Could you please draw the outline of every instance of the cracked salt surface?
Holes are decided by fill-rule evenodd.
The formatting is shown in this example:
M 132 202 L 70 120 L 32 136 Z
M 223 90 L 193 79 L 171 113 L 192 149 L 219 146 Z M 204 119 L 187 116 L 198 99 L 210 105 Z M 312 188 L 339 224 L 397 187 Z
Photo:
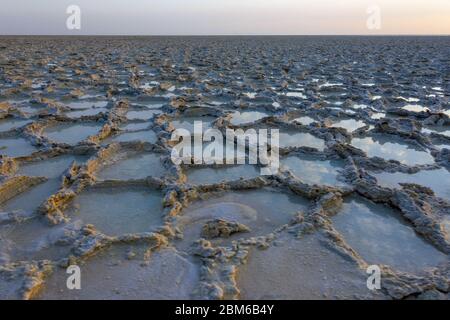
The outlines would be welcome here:
M 448 187 L 449 145 L 448 82 L 443 74 L 449 44 L 446 38 L 359 37 L 355 38 L 287 37 L 268 42 L 263 38 L 96 38 L 2 39 L 2 81 L 0 87 L 0 299 L 221 299 L 284 298 L 301 299 L 391 299 L 447 297 L 450 244 Z M 280 129 L 282 171 L 270 176 L 262 176 L 258 165 L 211 166 L 176 165 L 169 160 L 174 146 L 170 140 L 173 128 L 193 129 L 194 120 L 203 121 L 204 130 L 213 126 L 222 132 L 229 128 Z M 382 290 L 374 293 L 366 289 L 366 263 L 384 264 Z M 83 291 L 66 289 L 66 267 L 73 263 L 82 267 Z M 224 146 L 224 151 L 235 151 L 235 146 Z

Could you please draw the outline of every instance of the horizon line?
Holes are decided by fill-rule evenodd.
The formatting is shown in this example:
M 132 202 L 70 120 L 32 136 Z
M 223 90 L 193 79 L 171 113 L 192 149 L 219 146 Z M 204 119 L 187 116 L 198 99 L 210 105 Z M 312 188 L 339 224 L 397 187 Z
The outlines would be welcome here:
M 365 37 L 386 37 L 390 36 L 395 37 L 403 36 L 408 37 L 408 36 L 413 37 L 421 36 L 426 37 L 436 36 L 441 37 L 448 37 L 450 34 L 403 34 L 398 34 L 0 34 L 0 37 L 40 37 L 38 36 L 47 37 L 94 37 L 98 36 L 99 37 L 301 37 L 316 36 L 327 37 L 325 36 L 348 37 L 356 36 Z

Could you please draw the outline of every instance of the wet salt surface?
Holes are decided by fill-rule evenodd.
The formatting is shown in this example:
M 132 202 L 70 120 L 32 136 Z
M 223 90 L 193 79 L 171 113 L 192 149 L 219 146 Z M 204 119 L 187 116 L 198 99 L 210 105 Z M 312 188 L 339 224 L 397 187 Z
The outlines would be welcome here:
M 404 271 L 416 272 L 428 267 L 434 267 L 444 262 L 448 259 L 445 254 L 441 253 L 430 244 L 426 242 L 417 235 L 412 227 L 400 217 L 399 213 L 385 206 L 376 204 L 358 197 L 350 197 L 345 201 L 342 209 L 333 218 L 333 225 L 343 236 L 348 243 L 353 248 L 370 264 L 384 264 L 389 265 Z
M 199 126 L 201 121 L 202 130 L 203 134 L 206 130 L 212 128 L 212 122 L 217 118 L 209 117 L 189 117 L 178 120 L 173 120 L 172 122 L 172 126 L 176 129 L 183 129 L 188 130 L 192 135 L 194 132 L 194 128 L 195 122 L 199 123 Z
M 129 188 L 100 188 L 87 190 L 76 197 L 67 214 L 74 220 L 81 220 L 83 224 L 93 224 L 102 232 L 109 235 L 120 235 L 130 233 L 149 232 L 163 224 L 162 217 L 162 195 L 158 192 Z M 115 201 L 120 198 L 122 201 Z
M 325 144 L 324 140 L 316 137 L 309 133 L 300 133 L 284 132 L 280 132 L 279 135 L 280 148 L 299 147 L 310 147 L 318 149 L 320 151 L 325 148 Z
M 69 168 L 71 164 L 75 161 L 79 164 L 85 161 L 88 157 L 78 156 L 59 156 L 61 157 L 52 158 L 21 165 L 17 173 L 18 175 L 22 175 L 40 177 L 46 177 L 48 180 L 34 186 L 11 199 L 5 203 L 0 205 L 1 210 L 7 211 L 21 211 L 29 213 L 34 213 L 38 207 L 52 195 L 60 189 L 62 181 L 61 175 Z
M 197 184 L 210 184 L 219 183 L 225 181 L 232 181 L 241 179 L 249 179 L 257 177 L 260 175 L 260 170 L 256 166 L 248 165 L 238 165 L 234 166 L 226 166 L 219 168 L 188 168 L 186 174 L 188 183 Z
M 49 127 L 44 130 L 44 135 L 50 139 L 60 143 L 66 143 L 64 144 L 74 145 L 79 143 L 89 137 L 97 134 L 101 128 L 101 124 L 64 124 L 66 123 L 53 126 Z
M 141 141 L 150 143 L 154 143 L 157 141 L 157 137 L 155 133 L 154 132 L 150 130 L 145 130 L 147 131 L 129 132 L 122 133 L 114 137 L 109 139 L 105 139 L 105 143 L 112 142 L 122 142 Z
M 280 160 L 281 165 L 286 167 L 287 170 L 289 170 L 304 183 L 333 186 L 345 186 L 346 184 L 338 180 L 339 170 L 343 168 L 343 161 L 336 161 L 328 160 L 322 161 L 311 159 L 304 159 L 294 156 L 290 156 Z
M 204 224 L 209 221 L 216 219 L 224 219 L 228 221 L 241 223 L 249 227 L 250 232 L 239 233 L 232 235 L 230 239 L 244 238 L 267 234 L 273 231 L 277 228 L 288 223 L 293 218 L 295 214 L 306 209 L 309 203 L 306 199 L 296 195 L 282 193 L 268 189 L 250 190 L 238 192 L 233 191 L 225 193 L 221 192 L 213 195 L 205 200 L 199 200 L 193 203 L 184 210 L 184 214 L 179 219 L 179 225 L 183 232 L 185 238 L 177 245 L 184 250 L 188 250 L 189 246 L 197 239 L 201 236 L 201 231 Z
M 307 116 L 305 116 L 297 118 L 291 121 L 296 122 L 297 122 L 303 125 L 309 125 L 317 121 L 312 118 Z
M 70 118 L 77 118 L 85 116 L 92 116 L 97 115 L 101 113 L 107 113 L 108 111 L 108 109 L 104 108 L 97 108 L 93 109 L 88 109 L 86 110 L 72 111 L 65 114 Z
M 161 110 L 156 109 L 153 109 L 149 110 L 143 110 L 129 111 L 127 114 L 128 121 L 129 120 L 147 120 L 153 117 L 153 116 L 161 113 Z
M 418 105 L 414 105 L 408 104 L 410 105 L 403 106 L 402 109 L 413 112 L 425 112 L 429 111 L 429 109 L 425 107 Z
M 445 169 L 434 170 L 420 171 L 414 174 L 398 173 L 388 173 L 384 172 L 382 173 L 373 174 L 377 179 L 378 183 L 382 186 L 392 188 L 401 188 L 399 184 L 402 183 L 412 183 L 420 185 L 427 187 L 431 189 L 435 192 L 437 196 L 449 200 L 450 202 L 450 173 Z
M 202 120 L 208 129 L 215 118 L 203 114 L 225 117 L 231 113 L 230 121 L 252 128 L 252 122 L 270 115 L 287 124 L 279 126 L 282 145 L 298 147 L 307 146 L 325 150 L 326 154 L 302 150 L 301 158 L 284 149 L 282 160 L 301 181 L 317 185 L 319 192 L 328 192 L 323 186 L 340 186 L 338 175 L 343 163 L 321 159 L 339 156 L 333 148 L 325 149 L 324 136 L 331 144 L 338 140 L 327 127 L 309 125 L 331 116 L 356 119 L 339 124 L 350 132 L 359 127 L 356 118 L 374 128 L 378 120 L 387 116 L 393 121 L 408 118 L 422 123 L 438 109 L 449 114 L 444 71 L 449 40 L 442 38 L 342 38 L 286 37 L 267 42 L 262 39 L 149 38 L 141 39 L 21 39 L 5 38 L 2 54 L 9 63 L 2 65 L 6 81 L 0 83 L 0 100 L 12 104 L 12 112 L 2 105 L 0 124 L 0 154 L 10 151 L 25 155 L 38 150 L 25 140 L 21 123 L 12 123 L 24 112 L 38 128 L 54 115 L 75 117 L 68 127 L 92 123 L 78 117 L 106 112 L 94 135 L 110 120 L 122 130 L 99 142 L 103 147 L 110 143 L 135 141 L 158 142 L 157 150 L 168 157 L 172 147 L 164 143 L 170 133 L 166 125 L 192 130 L 193 119 Z M 284 177 L 262 177 L 259 167 L 249 165 L 208 168 L 200 166 L 182 167 L 179 176 L 163 167 L 159 159 L 140 149 L 142 144 L 125 144 L 100 151 L 97 145 L 57 148 L 44 142 L 39 157 L 47 158 L 65 151 L 87 152 L 88 156 L 76 162 L 85 165 L 87 158 L 104 155 L 87 175 L 80 166 L 80 174 L 66 181 L 68 188 L 72 183 L 95 184 L 76 195 L 68 209 L 60 208 L 70 221 L 53 227 L 44 218 L 9 224 L 7 211 L 32 212 L 61 187 L 62 174 L 72 162 L 72 155 L 29 163 L 18 162 L 18 172 L 9 172 L 9 163 L 0 159 L 0 168 L 7 174 L 43 175 L 49 180 L 26 190 L 0 206 L 0 269 L 7 263 L 21 260 L 44 259 L 57 260 L 68 257 L 70 247 L 55 244 L 61 235 L 78 233 L 83 224 L 90 223 L 101 232 L 112 235 L 155 230 L 163 225 L 162 201 L 180 201 L 188 194 L 199 195 L 204 198 L 183 207 L 179 215 L 171 211 L 180 239 L 167 238 L 168 247 L 134 241 L 124 246 L 109 244 L 82 263 L 83 290 L 66 290 L 66 270 L 55 265 L 54 273 L 46 279 L 39 298 L 76 299 L 134 298 L 179 299 L 198 298 L 199 281 L 213 290 L 201 290 L 207 299 L 223 299 L 236 284 L 228 278 L 229 263 L 236 263 L 238 298 L 299 298 L 312 299 L 374 298 L 366 286 L 367 274 L 339 250 L 340 244 L 323 233 L 320 227 L 294 240 L 301 219 L 292 219 L 299 210 L 310 215 L 310 202 L 289 192 Z M 443 255 L 414 232 L 409 222 L 390 220 L 395 211 L 376 204 L 374 209 L 361 199 L 363 210 L 348 200 L 334 218 L 347 243 L 365 260 L 389 264 L 394 269 L 419 272 L 440 262 Z M 428 186 L 436 192 L 444 209 L 434 207 L 435 201 L 424 200 L 422 208 L 429 208 L 450 242 L 449 221 L 443 201 L 449 197 L 446 190 L 445 151 L 433 159 L 427 152 L 415 149 L 394 132 L 382 141 L 361 139 L 360 143 L 387 159 L 398 159 L 407 164 L 430 163 L 442 168 L 410 175 L 384 173 L 378 176 L 378 184 L 395 187 L 404 180 Z M 204 236 L 202 230 L 206 223 L 219 218 L 244 224 L 251 230 L 209 240 L 213 246 L 226 246 L 230 256 L 237 250 L 232 241 L 250 241 L 248 262 L 243 265 L 222 255 L 206 269 L 191 245 Z M 0 272 L 0 298 L 15 296 L 20 298 L 28 278 L 17 272 L 10 276 Z M 100 181 L 104 179 L 143 179 L 148 176 L 161 177 L 163 193 L 135 186 L 144 182 Z M 393 290 L 411 299 L 423 291 L 416 278 L 411 277 Z M 422 138 L 431 133 L 447 134 L 448 121 L 440 114 L 438 128 L 432 118 L 422 131 Z M 72 145 L 86 138 L 87 127 L 55 133 L 53 137 L 74 141 Z M 258 250 L 262 238 L 286 223 L 291 223 L 288 230 L 278 231 L 266 250 Z M 410 104 L 413 112 L 402 116 L 383 112 Z M 202 185 L 235 180 L 223 190 L 218 187 L 207 193 Z M 105 85 L 74 71 L 81 68 L 100 75 Z M 432 135 L 430 149 L 447 147 L 445 138 Z M 268 183 L 275 187 L 245 190 L 246 185 L 256 181 Z M 119 101 L 128 101 L 118 120 L 111 116 Z M 31 88 L 21 87 L 11 74 L 33 81 Z M 150 117 L 164 111 L 166 116 L 154 122 Z M 307 126 L 298 131 L 293 130 L 295 121 Z M 130 83 L 131 72 L 139 76 L 138 83 Z M 417 65 L 425 71 L 411 76 Z M 374 169 L 362 161 L 360 170 Z M 6 149 L 1 147 L 8 138 L 12 141 Z M 188 181 L 173 182 L 185 174 Z M 426 111 L 421 106 L 431 108 L 430 114 L 416 112 Z M 18 128 L 20 133 L 7 132 L 11 128 Z M 251 182 L 237 180 L 261 177 Z M 412 296 L 407 288 L 418 288 Z M 155 252 L 145 254 L 150 245 Z M 179 56 L 180 48 L 189 55 Z M 446 275 L 446 269 L 439 267 L 439 272 Z M 359 138 L 353 131 L 353 143 Z M 213 295 L 224 291 L 224 297 Z M 26 59 L 17 59 L 17 52 Z
M 54 179 L 58 178 L 62 175 L 65 170 L 69 169 L 70 165 L 75 161 L 78 165 L 82 163 L 89 157 L 85 156 L 62 155 L 57 157 L 26 163 L 20 166 L 17 174 L 21 175 L 32 176 L 41 176 Z
M 148 128 L 150 124 L 149 122 L 141 122 L 139 123 L 128 123 L 120 127 L 121 129 L 122 130 L 127 131 L 125 130 L 134 131 L 143 130 L 148 129 Z
M 271 299 L 280 300 L 291 299 L 295 300 L 352 299 L 356 296 L 362 297 L 370 295 L 365 288 L 366 278 L 362 271 L 359 271 L 357 265 L 342 257 L 322 244 L 324 237 L 316 233 L 311 235 L 307 235 L 297 240 L 287 238 L 278 242 L 282 242 L 265 250 L 252 249 L 247 263 L 239 269 L 237 282 L 241 291 L 240 299 L 261 300 Z
M 0 120 L 0 132 L 2 132 L 18 128 L 26 125 L 32 122 L 31 120 L 17 119 L 6 119 L 4 120 Z
M 423 128 L 422 131 L 423 133 L 430 134 L 432 133 L 437 134 L 443 135 L 449 137 L 450 137 L 450 130 L 449 128 L 435 127 L 431 128 L 432 127 L 428 128 Z
M 61 186 L 61 182 L 56 179 L 51 179 L 34 186 L 4 203 L 0 205 L 1 211 L 7 212 L 20 211 L 18 212 L 34 213 L 39 206 L 53 194 L 57 192 Z
M 165 299 L 175 300 L 192 298 L 192 293 L 199 280 L 199 267 L 172 249 L 168 248 L 151 254 L 151 258 L 147 260 L 143 258 L 146 248 L 145 246 L 129 246 L 123 245 L 109 248 L 99 253 L 82 264 L 83 276 L 83 290 L 68 290 L 66 285 L 67 275 L 64 268 L 58 269 L 49 278 L 44 289 L 36 299 L 80 300 L 85 299 L 103 300 L 154 299 L 158 300 Z M 135 256 L 131 257 L 130 253 Z
M 110 161 L 112 163 L 106 163 L 104 167 L 97 175 L 98 178 L 104 180 L 119 180 L 142 179 L 150 176 L 155 177 L 162 177 L 167 174 L 167 172 L 162 163 L 161 156 L 158 154 L 149 153 L 151 154 L 141 154 L 133 155 L 127 158 L 123 159 L 120 158 L 116 160 Z
M 73 109 L 83 109 L 104 108 L 108 105 L 108 101 L 97 101 L 81 100 L 77 100 L 79 101 L 65 102 L 61 102 L 65 105 Z
M 5 155 L 11 157 L 18 157 L 25 156 L 29 155 L 38 150 L 37 148 L 30 144 L 30 142 L 23 138 L 0 138 L 0 155 Z
M 70 246 L 63 246 L 55 245 L 56 240 L 64 235 L 64 226 L 51 227 L 47 222 L 38 218 L 34 218 L 21 223 L 9 224 L 0 226 L 0 260 L 11 261 L 26 261 L 31 259 L 40 260 L 46 259 L 55 261 L 65 257 L 70 253 Z
M 268 116 L 270 116 L 266 113 L 257 111 L 250 111 L 242 112 L 236 111 L 236 112 L 232 114 L 231 123 L 233 125 L 240 125 L 249 123 L 257 121 Z
M 397 142 L 392 142 L 386 138 L 377 138 L 376 140 L 370 137 L 364 138 L 356 138 L 352 139 L 352 145 L 366 152 L 369 157 L 378 157 L 383 158 L 386 160 L 396 160 L 404 164 L 411 165 L 430 164 L 434 162 L 433 157 L 428 152 L 420 151 L 409 145 Z
M 363 121 L 351 119 L 347 119 L 349 120 L 343 120 L 333 124 L 333 127 L 338 127 L 343 128 L 350 132 L 352 132 L 356 130 L 365 126 L 367 125 L 363 122 Z
M 386 115 L 385 113 L 373 113 L 371 116 L 372 119 L 378 120 L 383 118 L 387 116 Z

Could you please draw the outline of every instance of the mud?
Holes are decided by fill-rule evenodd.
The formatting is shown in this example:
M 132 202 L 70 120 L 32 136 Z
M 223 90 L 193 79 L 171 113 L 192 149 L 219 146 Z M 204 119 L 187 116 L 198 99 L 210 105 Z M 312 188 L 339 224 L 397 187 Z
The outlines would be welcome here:
M 450 170 L 449 40 L 445 38 L 277 37 L 245 38 L 1 38 L 0 65 L 0 299 L 446 299 L 450 291 L 449 184 L 445 178 Z M 171 160 L 171 133 L 177 128 L 192 129 L 195 120 L 204 120 L 204 128 L 280 129 L 281 170 L 272 176 L 259 176 L 260 165 L 226 166 L 174 165 Z M 382 269 L 382 289 L 374 292 L 366 288 L 366 267 L 377 263 Z M 76 263 L 82 270 L 82 291 L 66 289 L 66 268 Z

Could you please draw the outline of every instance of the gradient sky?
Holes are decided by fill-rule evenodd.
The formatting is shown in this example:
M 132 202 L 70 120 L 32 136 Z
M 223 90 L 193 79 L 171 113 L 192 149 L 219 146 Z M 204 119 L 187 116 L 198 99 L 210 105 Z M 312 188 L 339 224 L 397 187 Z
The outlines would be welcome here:
M 444 34 L 450 34 L 450 0 L 228 0 L 0 0 L 0 34 L 103 34 L 107 35 L 120 34 L 153 35 L 265 34 Z M 66 8 L 72 4 L 78 5 L 82 11 L 81 30 L 67 30 L 66 25 Z M 366 25 L 368 17 L 367 8 L 375 4 L 381 8 L 381 30 L 369 30 Z

